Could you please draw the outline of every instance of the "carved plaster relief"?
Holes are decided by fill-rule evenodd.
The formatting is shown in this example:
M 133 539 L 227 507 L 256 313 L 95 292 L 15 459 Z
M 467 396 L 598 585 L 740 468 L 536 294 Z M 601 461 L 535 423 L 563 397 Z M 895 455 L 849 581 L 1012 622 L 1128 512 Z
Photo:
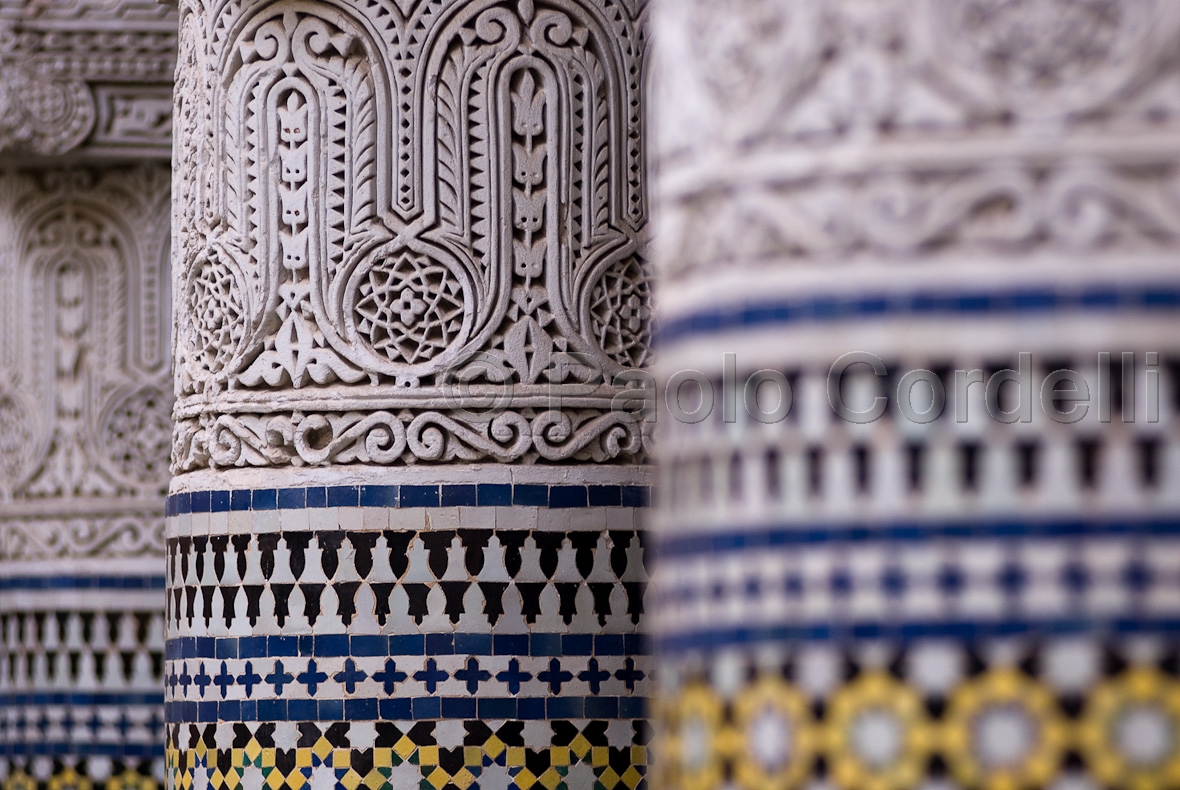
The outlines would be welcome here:
M 639 461 L 647 453 L 644 424 L 610 410 L 611 401 L 624 387 L 618 374 L 640 367 L 648 358 L 650 298 L 647 276 L 640 109 L 644 42 L 637 8 L 615 3 L 368 3 L 182 4 L 177 100 L 177 191 L 174 220 L 178 319 L 174 467 L 177 473 L 207 467 L 473 461 Z
M 127 170 L 46 172 L 38 175 L 0 175 L 0 205 L 6 243 L 0 250 L 0 371 L 0 439 L 4 449 L 0 472 L 0 496 L 5 516 L 0 521 L 0 557 L 137 555 L 162 550 L 162 495 L 167 483 L 171 396 L 167 388 L 168 360 L 166 321 L 168 298 L 167 170 L 147 167 Z

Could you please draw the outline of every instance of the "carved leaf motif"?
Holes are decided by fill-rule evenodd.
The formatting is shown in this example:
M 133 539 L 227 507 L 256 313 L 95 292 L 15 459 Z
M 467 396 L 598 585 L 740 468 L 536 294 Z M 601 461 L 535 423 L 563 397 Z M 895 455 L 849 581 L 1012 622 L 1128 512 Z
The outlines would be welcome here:
M 534 383 L 549 365 L 553 349 L 553 341 L 533 317 L 528 316 L 516 323 L 509 331 L 505 338 L 505 350 L 509 360 L 518 373 L 524 383 Z

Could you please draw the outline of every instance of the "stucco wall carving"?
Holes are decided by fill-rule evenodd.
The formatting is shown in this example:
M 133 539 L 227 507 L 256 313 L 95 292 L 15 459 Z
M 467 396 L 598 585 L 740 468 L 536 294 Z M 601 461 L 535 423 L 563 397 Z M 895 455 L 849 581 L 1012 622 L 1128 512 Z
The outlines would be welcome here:
M 660 106 L 661 157 L 669 197 L 660 234 L 670 242 L 668 277 L 681 280 L 697 267 L 719 263 L 750 267 L 784 259 L 901 260 L 917 252 L 940 259 L 1028 247 L 1159 252 L 1180 237 L 1180 202 L 1168 131 L 1178 118 L 1174 45 L 1177 26 L 1176 4 L 1151 0 L 1038 3 L 1036 12 L 1006 1 L 838 4 L 818 2 L 754 2 L 731 14 L 704 0 L 690 3 L 661 29 L 667 102 Z
M 639 104 L 644 76 L 639 8 L 627 4 L 524 3 L 182 3 L 177 100 L 176 236 L 178 315 L 174 468 L 465 461 L 638 461 L 645 456 L 645 425 L 609 408 L 624 386 L 618 374 L 641 366 L 648 354 L 650 301 L 643 236 L 646 220 Z
M 0 434 L 4 452 L 0 472 L 0 558 L 135 555 L 163 551 L 162 495 L 167 486 L 171 396 L 168 387 L 168 170 L 159 166 L 97 171 L 56 171 L 0 175 L 0 220 L 4 242 L 0 249 Z
M 0 0 L 0 154 L 54 156 L 77 150 L 86 156 L 167 159 L 171 149 L 171 88 L 176 48 L 175 9 L 149 0 L 123 0 L 99 3 L 76 0 Z

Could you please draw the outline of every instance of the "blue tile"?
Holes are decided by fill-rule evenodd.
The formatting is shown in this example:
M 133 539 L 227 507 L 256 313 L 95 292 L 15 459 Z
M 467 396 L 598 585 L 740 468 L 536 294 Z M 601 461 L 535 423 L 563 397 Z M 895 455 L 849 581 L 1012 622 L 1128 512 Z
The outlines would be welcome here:
M 255 511 L 264 511 L 277 509 L 277 489 L 257 489 L 252 492 L 251 508 Z
M 648 713 L 646 709 L 646 699 L 642 697 L 622 697 L 618 699 L 618 716 L 621 718 L 629 718 L 642 719 L 647 717 Z
M 214 722 L 218 721 L 218 704 L 215 700 L 208 702 L 197 702 L 197 721 L 202 722 Z
M 494 642 L 494 655 L 513 655 L 526 656 L 530 654 L 529 649 L 529 642 L 530 638 L 528 634 L 498 634 L 493 636 Z
M 298 656 L 309 657 L 314 656 L 315 638 L 313 635 L 302 635 L 298 637 L 299 643 Z
M 517 718 L 522 719 L 545 719 L 545 698 L 517 698 Z
M 447 507 L 464 506 L 477 506 L 476 485 L 443 485 L 441 488 L 441 506 Z
M 231 490 L 230 507 L 231 511 L 247 511 L 251 509 L 251 490 Z
M 644 635 L 638 634 L 624 634 L 624 646 L 625 654 L 630 655 L 644 655 L 648 654 L 650 648 L 647 640 Z
M 257 701 L 253 700 L 245 700 L 241 702 L 241 721 L 252 722 L 258 720 L 257 709 Z
M 241 701 L 235 700 L 224 700 L 219 703 L 218 708 L 218 716 L 221 721 L 242 721 Z
M 306 700 L 292 699 L 287 701 L 287 719 L 295 721 L 314 721 L 319 720 L 319 708 L 316 700 L 310 699 Z M 259 707 L 261 714 L 263 705 L 260 700 Z
M 335 700 L 320 700 L 318 704 L 318 719 L 321 721 L 339 721 L 344 719 L 344 700 L 337 699 Z
M 478 700 L 478 717 L 482 719 L 517 719 L 517 702 L 516 698 L 507 698 L 482 698 Z
M 268 656 L 273 657 L 295 657 L 299 655 L 299 637 L 293 636 L 268 636 L 267 643 Z
M 585 486 L 551 486 L 549 490 L 549 508 L 579 508 L 587 506 L 587 490 Z
M 393 699 L 382 699 L 379 703 L 379 707 L 380 717 L 385 720 L 407 720 L 412 718 L 412 707 L 410 698 L 397 698 Z
M 413 656 L 421 656 L 425 655 L 424 636 L 420 634 L 408 634 L 406 635 L 395 635 L 389 637 L 389 655 L 396 656 L 402 655 Z
M 187 722 L 194 722 L 198 721 L 198 707 L 196 701 L 186 701 L 180 704 L 182 712 L 181 717 L 178 721 Z
M 177 495 L 177 512 L 181 514 L 187 513 L 191 513 L 191 493 L 185 492 Z
M 345 634 L 324 634 L 315 636 L 314 655 L 318 657 L 339 657 L 349 655 L 349 636 Z
M 561 635 L 550 633 L 532 633 L 531 638 L 530 654 L 533 656 L 561 656 Z
M 400 489 L 400 507 L 439 507 L 439 485 L 402 485 Z
M 583 718 L 583 697 L 551 697 L 546 700 L 546 712 L 549 719 L 568 718 Z
M 650 495 L 648 487 L 644 486 L 621 486 L 621 495 L 622 505 L 628 507 L 646 507 L 649 505 Z
M 620 486 L 596 486 L 587 486 L 588 500 L 589 507 L 621 506 L 621 490 Z
M 218 638 L 216 645 L 216 653 L 215 657 L 219 659 L 234 659 L 238 658 L 238 638 L 226 637 L 228 638 Z
M 593 635 L 589 634 L 566 634 L 561 636 L 562 655 L 583 656 L 590 656 L 593 652 Z
M 203 657 L 212 658 L 214 655 L 216 640 L 212 637 L 196 637 L 196 657 Z
M 360 492 L 360 505 L 364 507 L 376 507 L 397 508 L 399 504 L 399 487 L 395 485 L 370 485 L 361 487 Z
M 439 698 L 433 697 L 419 697 L 413 699 L 412 703 L 413 713 L 413 718 L 418 719 L 435 719 L 440 718 L 441 704 Z
M 306 507 L 306 489 L 302 488 L 286 488 L 278 490 L 277 497 L 278 507 L 281 509 L 302 509 Z
M 600 634 L 595 636 L 595 655 L 610 656 L 624 655 L 624 642 L 623 635 L 619 634 Z
M 191 492 L 191 513 L 208 513 L 210 506 L 210 492 L 206 491 L 199 491 L 195 492 Z
M 454 651 L 458 654 L 492 655 L 493 638 L 491 634 L 469 633 L 455 633 L 454 638 Z
M 547 507 L 549 502 L 549 491 L 548 486 L 540 485 L 516 484 L 513 488 L 513 505 L 518 506 Z
M 327 488 L 327 503 L 328 507 L 355 507 L 359 505 L 359 488 L 355 486 L 333 486 Z
M 344 719 L 351 721 L 366 721 L 378 719 L 378 700 L 374 698 L 363 698 L 361 699 L 348 699 L 344 701 Z M 321 716 L 323 712 L 323 706 L 321 703 Z
M 358 635 L 350 637 L 351 655 L 356 656 L 384 656 L 388 654 L 389 638 L 385 636 L 367 635 L 363 636 Z
M 230 506 L 230 492 L 224 490 L 210 492 L 210 512 L 214 513 L 227 512 Z
M 327 507 L 327 496 L 325 487 L 309 487 L 305 489 L 306 508 L 322 508 Z
M 588 718 L 618 718 L 619 700 L 617 697 L 591 697 L 584 700 L 584 716 Z
M 512 506 L 512 486 L 508 484 L 478 484 L 477 489 L 477 505 L 481 507 L 496 506 Z
M 447 655 L 451 655 L 455 653 L 454 638 L 452 634 L 434 633 L 425 635 L 425 654 L 429 656 Z
M 238 657 L 243 659 L 264 657 L 268 655 L 267 646 L 267 637 L 263 636 L 254 636 L 250 637 L 240 637 L 238 640 Z
M 473 719 L 477 718 L 477 699 L 468 697 L 449 698 L 442 698 L 441 713 L 442 717 L 446 718 L 461 719 Z

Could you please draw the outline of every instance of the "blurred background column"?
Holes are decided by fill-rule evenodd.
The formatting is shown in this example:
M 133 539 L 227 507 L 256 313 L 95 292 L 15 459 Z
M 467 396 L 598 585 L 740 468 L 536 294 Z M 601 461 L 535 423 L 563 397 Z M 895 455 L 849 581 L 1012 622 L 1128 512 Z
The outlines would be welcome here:
M 173 223 L 177 386 L 168 526 L 167 756 L 171 787 L 637 788 L 647 769 L 644 701 L 650 669 L 639 635 L 645 574 L 638 514 L 648 501 L 647 424 L 612 406 L 647 359 L 650 318 L 641 112 L 644 38 L 637 5 L 605 2 L 182 2 L 180 8 Z
M 172 72 L 175 66 L 175 11 L 150 0 L 103 2 L 0 0 L 0 788 L 154 788 L 164 779 L 163 673 L 164 513 L 170 439 L 169 322 L 169 173 Z
M 701 374 L 681 388 L 683 412 L 699 405 L 701 383 L 715 391 L 712 410 L 660 425 L 659 565 L 649 597 L 659 629 L 659 788 L 1030 788 L 1173 787 L 1180 781 L 1180 703 L 1176 629 L 1180 622 L 1180 446 L 1177 442 L 1177 365 L 1180 361 L 1180 64 L 1176 59 L 1177 6 L 1152 0 L 856 2 L 667 0 L 655 12 L 660 377 L 693 368 Z M 848 352 L 870 352 L 845 374 L 829 378 L 834 363 Z M 788 384 L 793 400 L 785 420 L 773 412 Z

